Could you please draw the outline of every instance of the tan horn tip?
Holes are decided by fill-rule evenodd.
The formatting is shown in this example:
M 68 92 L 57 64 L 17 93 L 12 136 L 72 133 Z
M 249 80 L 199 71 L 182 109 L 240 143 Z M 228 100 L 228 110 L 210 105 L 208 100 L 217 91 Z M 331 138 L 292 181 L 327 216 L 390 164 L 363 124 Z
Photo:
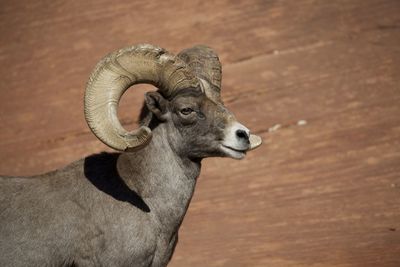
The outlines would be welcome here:
M 140 128 L 127 133 L 126 133 L 125 137 L 126 143 L 126 147 L 123 151 L 130 152 L 137 151 L 143 148 L 149 144 L 152 138 L 152 133 L 151 129 L 146 126 L 141 126 Z
M 259 136 L 252 134 L 250 134 L 250 149 L 248 150 L 252 150 L 255 149 L 261 145 L 262 143 L 262 138 Z

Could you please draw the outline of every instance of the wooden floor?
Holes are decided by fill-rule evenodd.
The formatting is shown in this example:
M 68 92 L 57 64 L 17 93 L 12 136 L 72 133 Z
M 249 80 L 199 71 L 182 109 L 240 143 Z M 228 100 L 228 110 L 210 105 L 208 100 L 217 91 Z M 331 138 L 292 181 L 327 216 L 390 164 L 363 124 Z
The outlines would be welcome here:
M 245 125 L 263 137 L 264 145 L 241 161 L 214 158 L 205 160 L 194 197 L 180 232 L 180 241 L 170 266 L 305 266 L 400 266 L 400 2 L 396 0 L 319 1 L 158 1 L 22 1 L 0 0 L 0 174 L 25 175 L 46 172 L 89 154 L 108 149 L 90 133 L 83 117 L 83 92 L 89 73 L 97 61 L 108 52 L 127 45 L 139 43 L 156 44 L 176 53 L 197 43 L 207 44 L 217 51 L 223 64 L 223 96 L 227 105 Z M 122 102 L 120 116 L 127 128 L 134 127 L 146 86 L 127 93 Z

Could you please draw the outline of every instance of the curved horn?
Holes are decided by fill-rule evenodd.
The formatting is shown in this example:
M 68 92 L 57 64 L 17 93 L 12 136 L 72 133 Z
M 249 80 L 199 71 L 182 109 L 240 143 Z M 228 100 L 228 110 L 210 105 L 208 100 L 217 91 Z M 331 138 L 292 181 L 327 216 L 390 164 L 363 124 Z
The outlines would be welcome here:
M 198 80 L 184 62 L 177 57 L 169 53 L 164 49 L 150 45 L 138 45 L 121 49 L 106 56 L 97 64 L 89 78 L 85 92 L 84 105 L 85 117 L 90 129 L 102 142 L 114 149 L 122 151 L 130 151 L 139 149 L 148 144 L 151 139 L 151 130 L 145 126 L 141 126 L 139 129 L 129 132 L 124 129 L 120 123 L 117 116 L 117 112 L 119 101 L 124 92 L 131 86 L 140 83 L 147 83 L 156 86 L 164 96 L 168 98 L 178 90 L 193 87 L 198 87 Z
M 217 55 L 212 49 L 203 45 L 199 45 L 182 51 L 177 56 L 184 60 L 193 71 L 199 80 L 207 96 L 215 101 L 223 103 L 222 102 L 220 94 L 221 88 L 222 69 L 221 64 Z

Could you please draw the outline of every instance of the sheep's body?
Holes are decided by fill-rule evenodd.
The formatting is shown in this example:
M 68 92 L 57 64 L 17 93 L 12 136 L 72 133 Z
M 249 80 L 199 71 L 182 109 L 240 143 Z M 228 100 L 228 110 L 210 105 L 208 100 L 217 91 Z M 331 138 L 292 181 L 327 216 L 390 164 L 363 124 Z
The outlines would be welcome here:
M 200 169 L 200 160 L 206 157 L 225 156 L 239 159 L 244 157 L 246 152 L 260 145 L 261 138 L 250 134 L 248 129 L 236 121 L 235 117 L 224 106 L 220 98 L 221 67 L 217 56 L 211 49 L 201 46 L 186 50 L 176 57 L 159 48 L 149 45 L 140 45 L 119 50 L 105 57 L 96 67 L 89 80 L 85 96 L 85 117 L 93 133 L 106 144 L 115 149 L 129 152 L 118 154 L 101 154 L 88 157 L 57 171 L 31 178 L 17 178 L 5 177 L 0 179 L 0 266 L 161 266 L 167 265 L 175 248 L 178 230 L 188 207 Z M 128 87 L 141 81 L 159 86 L 159 91 L 146 93 L 145 104 L 141 116 L 141 127 L 136 131 L 128 132 L 121 125 L 117 116 L 118 101 Z
M 177 232 L 191 198 L 200 168 L 198 163 L 182 160 L 172 151 L 164 137 L 155 131 L 152 142 L 140 152 L 121 154 L 98 154 L 75 162 L 65 168 L 40 176 L 28 178 L 0 178 L 2 191 L 1 197 L 0 232 L 0 266 L 163 266 L 167 264 L 173 252 L 177 239 Z

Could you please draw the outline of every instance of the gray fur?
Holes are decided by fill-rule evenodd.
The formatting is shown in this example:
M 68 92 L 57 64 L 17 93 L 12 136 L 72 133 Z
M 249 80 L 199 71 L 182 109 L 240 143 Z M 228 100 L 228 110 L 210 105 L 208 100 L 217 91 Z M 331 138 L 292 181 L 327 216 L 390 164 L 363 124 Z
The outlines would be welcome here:
M 226 125 L 235 119 L 231 113 L 220 103 L 215 102 L 206 97 L 204 93 L 188 90 L 170 99 L 165 99 L 159 92 L 146 93 L 146 110 L 151 111 L 147 124 L 152 129 L 153 137 L 149 145 L 138 151 L 129 153 L 104 153 L 90 156 L 75 162 L 62 169 L 35 177 L 1 177 L 0 184 L 0 266 L 166 266 L 171 257 L 178 239 L 178 231 L 191 199 L 200 170 L 202 158 L 213 156 L 228 156 L 220 150 L 220 145 Z M 184 107 L 189 107 L 194 111 L 188 115 L 181 113 Z M 248 140 L 239 140 L 244 147 L 248 148 Z

